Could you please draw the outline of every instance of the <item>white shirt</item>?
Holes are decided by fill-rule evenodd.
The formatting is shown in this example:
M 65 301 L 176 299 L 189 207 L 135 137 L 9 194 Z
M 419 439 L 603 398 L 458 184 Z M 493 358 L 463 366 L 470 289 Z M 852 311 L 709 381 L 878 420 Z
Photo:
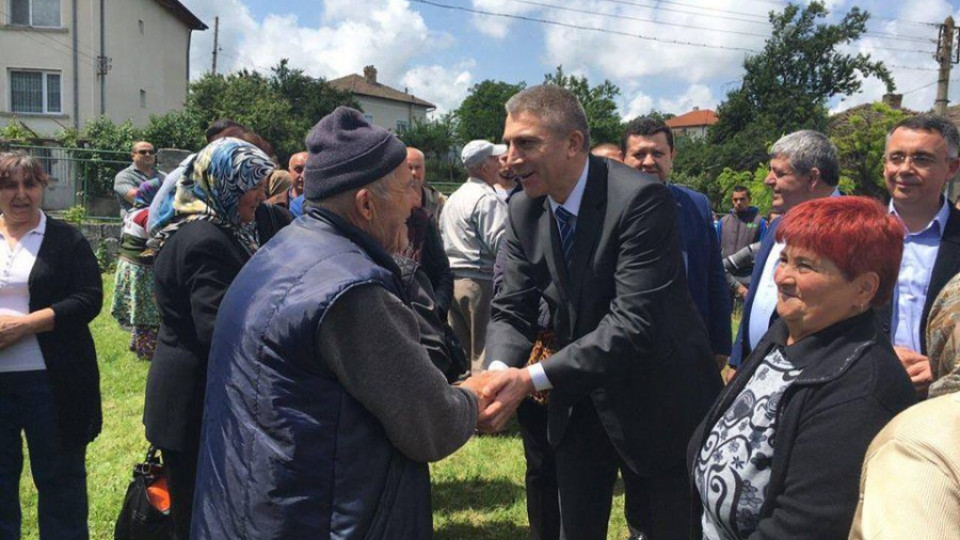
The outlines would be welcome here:
M 584 168 L 576 184 L 564 203 L 560 203 L 548 196 L 548 200 L 552 210 L 555 214 L 557 208 L 561 206 L 566 210 L 576 217 L 579 211 L 586 186 L 589 169 L 589 160 L 587 160 Z M 542 391 L 552 389 L 552 384 L 549 380 L 544 370 L 543 366 L 538 362 L 527 367 L 532 383 L 537 391 Z M 503 370 L 509 368 L 506 364 L 499 360 L 495 360 L 490 364 L 489 369 L 494 371 Z M 555 223 L 558 228 L 559 233 L 559 223 Z
M 21 316 L 30 314 L 29 306 L 30 296 L 28 288 L 28 280 L 44 237 L 46 225 L 46 215 L 41 211 L 38 225 L 23 236 L 18 244 L 11 248 L 3 234 L 0 232 L 0 316 Z M 15 372 L 45 370 L 45 364 L 36 336 L 32 334 L 0 351 L 0 372 Z

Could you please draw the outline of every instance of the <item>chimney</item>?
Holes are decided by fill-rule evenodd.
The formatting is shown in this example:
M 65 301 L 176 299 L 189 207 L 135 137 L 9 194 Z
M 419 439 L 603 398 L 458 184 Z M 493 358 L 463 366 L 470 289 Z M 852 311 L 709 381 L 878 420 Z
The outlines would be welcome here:
M 883 95 L 882 99 L 882 103 L 892 108 L 893 109 L 898 110 L 901 108 L 903 95 L 899 94 L 888 93 Z
M 369 66 L 365 66 L 363 71 L 364 77 L 368 83 L 375 84 L 377 83 L 377 72 L 376 68 L 372 65 L 367 65 Z
M 700 110 L 698 106 L 694 106 L 692 110 L 694 111 L 698 111 Z

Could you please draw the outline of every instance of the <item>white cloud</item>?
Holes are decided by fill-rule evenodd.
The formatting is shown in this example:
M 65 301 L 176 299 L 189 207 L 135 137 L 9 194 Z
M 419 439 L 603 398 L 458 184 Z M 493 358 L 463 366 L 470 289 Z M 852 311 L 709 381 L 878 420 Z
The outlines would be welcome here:
M 639 92 L 628 103 L 625 110 L 621 112 L 621 118 L 627 120 L 647 114 L 655 108 L 655 102 L 653 98 L 646 94 Z
M 504 17 L 480 14 L 474 14 L 471 19 L 473 27 L 482 34 L 501 41 L 508 36 L 512 26 L 516 20 L 509 17 Z M 542 8 L 528 4 L 523 4 L 508 0 L 472 0 L 472 8 L 481 12 L 520 16 L 536 13 Z
M 463 99 L 467 96 L 469 89 L 473 82 L 473 76 L 471 71 L 475 66 L 474 60 L 466 60 L 450 68 L 438 65 L 424 66 L 417 66 L 408 71 L 401 79 L 402 84 L 409 89 L 411 93 L 437 105 L 434 115 L 442 114 L 458 108 Z
M 621 116 L 625 120 L 648 114 L 655 109 L 664 113 L 682 114 L 690 111 L 695 107 L 702 109 L 715 109 L 718 102 L 710 88 L 701 84 L 691 84 L 684 93 L 678 96 L 668 96 L 655 99 L 641 92 L 637 93 L 627 105 Z

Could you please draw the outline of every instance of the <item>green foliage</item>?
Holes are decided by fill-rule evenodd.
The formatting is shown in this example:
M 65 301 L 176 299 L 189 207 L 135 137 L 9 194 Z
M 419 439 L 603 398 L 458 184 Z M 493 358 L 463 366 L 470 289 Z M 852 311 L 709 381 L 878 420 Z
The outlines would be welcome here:
M 106 116 L 101 116 L 86 123 L 81 130 L 67 129 L 60 133 L 59 139 L 62 146 L 71 149 L 71 156 L 78 160 L 78 178 L 83 180 L 82 191 L 88 196 L 111 196 L 114 178 L 119 171 L 130 165 L 130 153 L 134 142 L 140 140 L 141 134 L 129 120 L 117 125 Z
M 462 141 L 458 140 L 454 113 L 447 113 L 436 119 L 422 121 L 416 120 L 409 126 L 404 128 L 397 132 L 398 137 L 408 146 L 417 148 L 425 153 L 425 177 L 428 182 L 459 182 L 464 178 L 465 172 L 455 151 L 455 146 Z
M 751 205 L 757 206 L 762 214 L 766 214 L 771 209 L 772 192 L 763 182 L 770 172 L 766 164 L 761 164 L 753 171 L 736 171 L 726 167 L 717 177 L 715 184 L 719 187 L 721 204 L 720 209 L 725 212 L 731 207 L 731 199 L 733 188 L 739 185 L 747 187 L 751 193 Z
M 883 179 L 883 159 L 887 132 L 898 122 L 908 116 L 906 112 L 892 108 L 880 102 L 837 116 L 831 123 L 829 133 L 840 154 L 841 170 L 841 190 L 845 193 L 871 196 L 881 200 L 886 200 L 887 192 Z
M 69 208 L 63 212 L 63 219 L 68 222 L 78 226 L 83 222 L 87 214 L 86 208 L 82 204 L 78 204 Z
M 205 126 L 202 121 L 193 111 L 186 109 L 174 110 L 162 115 L 151 115 L 149 122 L 142 132 L 140 139 L 148 141 L 156 148 L 175 148 L 187 150 L 193 152 L 199 150 L 206 144 L 204 134 Z
M 504 105 L 509 98 L 526 87 L 526 83 L 511 84 L 501 81 L 485 80 L 476 84 L 470 89 L 469 93 L 455 113 L 458 139 L 465 142 L 476 139 L 484 139 L 493 142 L 500 141 L 502 137 L 506 115 Z
M 6 126 L 0 126 L 0 139 L 5 139 L 17 141 L 26 141 L 33 138 L 36 138 L 36 134 L 14 117 Z
M 772 34 L 761 53 L 747 58 L 744 63 L 745 72 L 741 87 L 731 92 L 718 111 L 720 120 L 709 132 L 710 141 L 717 146 L 714 158 L 719 165 L 737 170 L 750 170 L 766 159 L 766 148 L 782 135 L 800 129 L 826 130 L 827 125 L 827 101 L 834 96 L 849 95 L 860 91 L 863 79 L 870 77 L 880 78 L 891 92 L 895 86 L 888 70 L 881 61 L 872 61 L 869 55 L 841 53 L 842 47 L 857 40 L 865 31 L 869 14 L 854 6 L 836 25 L 821 22 L 829 13 L 822 2 L 814 1 L 804 7 L 789 3 L 781 13 L 771 12 Z
M 564 75 L 562 65 L 557 67 L 555 72 L 551 74 L 545 74 L 544 83 L 556 84 L 573 92 L 578 98 L 586 113 L 591 135 L 591 146 L 603 142 L 618 142 L 624 129 L 618 113 L 615 99 L 620 93 L 619 87 L 607 80 L 592 88 L 585 76 Z

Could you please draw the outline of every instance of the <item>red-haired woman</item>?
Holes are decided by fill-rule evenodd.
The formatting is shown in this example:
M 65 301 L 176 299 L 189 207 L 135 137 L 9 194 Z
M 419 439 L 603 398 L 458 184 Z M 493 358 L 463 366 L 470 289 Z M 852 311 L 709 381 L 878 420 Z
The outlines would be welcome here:
M 693 539 L 831 539 L 847 537 L 857 503 L 859 473 L 868 444 L 889 420 L 916 400 L 915 393 L 886 336 L 879 332 L 871 307 L 888 302 L 897 279 L 903 243 L 903 227 L 876 201 L 856 196 L 811 200 L 790 210 L 777 230 L 777 240 L 786 243 L 774 278 L 779 291 L 777 308 L 778 318 L 721 395 L 692 438 L 688 454 L 696 515 Z

